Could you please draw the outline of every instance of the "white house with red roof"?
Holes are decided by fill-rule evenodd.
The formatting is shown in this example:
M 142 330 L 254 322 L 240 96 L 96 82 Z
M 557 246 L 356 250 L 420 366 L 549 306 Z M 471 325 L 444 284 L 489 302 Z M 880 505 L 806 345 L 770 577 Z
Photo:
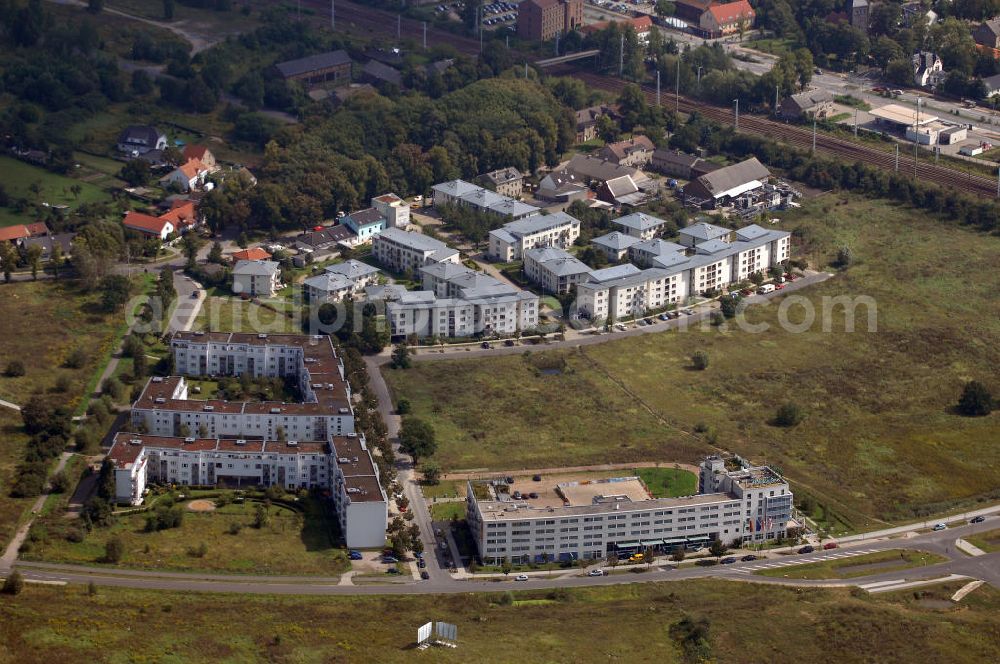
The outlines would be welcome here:
M 193 159 L 183 164 L 167 175 L 160 179 L 161 185 L 165 187 L 175 186 L 182 191 L 188 191 L 199 188 L 204 185 L 206 176 L 212 171 L 206 165 L 199 160 Z
M 182 152 L 185 162 L 193 160 L 199 161 L 212 171 L 217 170 L 218 166 L 215 156 L 206 146 L 202 145 L 191 144 L 186 146 Z
M 169 220 L 134 211 L 129 211 L 125 216 L 123 220 L 123 224 L 125 228 L 133 230 L 149 235 L 158 237 L 162 240 L 166 240 L 168 236 L 175 232 L 176 228 Z
M 753 25 L 756 15 L 754 10 L 746 0 L 739 0 L 735 2 L 710 6 L 700 17 L 699 26 L 710 37 L 717 37 L 744 32 Z

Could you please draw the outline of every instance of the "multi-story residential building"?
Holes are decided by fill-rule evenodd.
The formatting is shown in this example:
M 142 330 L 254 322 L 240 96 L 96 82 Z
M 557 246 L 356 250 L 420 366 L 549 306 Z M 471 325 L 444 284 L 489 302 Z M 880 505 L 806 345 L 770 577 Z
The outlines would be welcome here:
M 654 264 L 654 259 L 665 257 L 685 256 L 685 246 L 655 238 L 632 244 L 628 249 L 628 253 L 632 262 L 641 267 L 666 267 L 665 263 Z
M 485 187 L 499 194 L 516 199 L 520 197 L 523 190 L 523 176 L 517 168 L 512 167 L 508 167 L 480 175 L 478 179 Z
M 233 280 L 233 292 L 240 295 L 260 296 L 269 297 L 273 296 L 278 289 L 280 273 L 279 265 L 276 261 L 260 260 L 238 261 L 232 272 Z
M 481 560 L 488 564 L 507 559 L 514 563 L 601 559 L 611 555 L 623 556 L 649 549 L 660 552 L 703 547 L 716 539 L 732 545 L 784 537 L 792 519 L 792 493 L 786 481 L 769 467 L 744 464 L 730 471 L 722 459 L 712 456 L 701 465 L 702 491 L 697 495 L 675 498 L 654 498 L 639 477 L 614 477 L 606 479 L 557 484 L 553 497 L 546 491 L 539 499 L 512 498 L 511 487 L 502 479 L 467 484 L 467 520 Z
M 597 153 L 598 156 L 607 161 L 623 166 L 642 168 L 649 163 L 656 147 L 648 137 L 640 135 L 630 139 L 608 144 Z
M 571 246 L 580 234 L 581 222 L 563 211 L 547 215 L 535 215 L 505 224 L 502 228 L 491 231 L 489 235 L 489 254 L 494 260 L 505 262 L 520 259 L 526 251 L 536 247 L 552 246 L 565 249 Z
M 515 220 L 539 214 L 537 207 L 521 202 L 507 195 L 460 180 L 454 180 L 435 185 L 431 188 L 434 192 L 434 206 L 449 204 L 473 209 L 480 212 L 500 216 L 511 220 Z
M 754 224 L 734 231 L 705 223 L 700 223 L 680 230 L 681 245 L 656 239 L 628 244 L 628 252 L 635 263 L 649 268 L 642 271 L 630 263 L 591 273 L 590 279 L 577 285 L 579 312 L 599 322 L 609 315 L 618 318 L 640 315 L 650 310 L 684 302 L 690 296 L 701 295 L 750 278 L 752 274 L 781 264 L 790 257 L 790 234 L 785 231 L 768 230 Z
M 387 220 L 376 208 L 373 207 L 354 212 L 344 217 L 342 221 L 343 225 L 350 229 L 357 237 L 357 243 L 362 244 L 372 241 L 374 237 L 387 227 Z
M 569 292 L 574 286 L 590 278 L 591 268 L 564 250 L 554 247 L 537 247 L 524 252 L 523 272 L 527 278 L 547 292 L 560 294 Z
M 173 437 L 119 432 L 107 456 L 115 465 L 116 502 L 140 506 L 148 483 L 242 487 L 265 487 L 276 485 L 291 490 L 315 488 L 331 492 L 333 507 L 349 547 L 375 547 L 383 545 L 387 511 L 387 499 L 381 487 L 377 467 L 373 462 L 363 437 L 353 433 L 323 441 L 283 441 L 256 439 Z
M 411 217 L 410 213 L 411 211 L 410 206 L 402 199 L 393 193 L 388 193 L 371 199 L 371 206 L 377 210 L 385 219 L 388 227 L 400 228 L 405 230 L 409 225 Z
M 114 463 L 117 502 L 140 505 L 148 481 L 189 485 L 258 486 L 279 485 L 287 489 L 314 488 L 329 492 L 348 546 L 374 547 L 383 545 L 388 503 L 379 481 L 379 474 L 363 439 L 355 433 L 350 390 L 329 336 L 176 333 L 171 342 L 175 365 L 180 372 L 202 375 L 242 375 L 296 378 L 302 399 L 296 403 L 224 401 L 220 399 L 188 399 L 188 385 L 183 376 L 150 379 L 131 411 L 131 429 L 137 433 L 119 432 L 107 457 Z
M 612 223 L 622 227 L 622 230 L 627 234 L 642 240 L 648 240 L 653 238 L 660 234 L 668 223 L 667 221 L 644 213 L 637 212 L 626 215 L 613 220 Z
M 627 263 L 602 270 L 594 271 L 588 281 L 577 285 L 577 306 L 579 311 L 593 320 L 599 322 L 608 318 L 619 319 L 635 317 L 652 310 L 663 308 L 672 303 L 680 303 L 686 296 L 686 285 L 683 272 L 670 273 L 660 268 L 641 269 Z
M 396 228 L 387 228 L 376 236 L 373 242 L 373 256 L 383 265 L 396 272 L 417 272 L 423 266 L 442 262 L 459 263 L 459 252 L 440 241 L 420 233 L 404 231 Z
M 378 282 L 379 269 L 356 260 L 351 259 L 345 262 L 326 267 L 322 273 L 308 278 L 303 282 L 303 290 L 307 300 L 314 302 L 322 302 L 339 301 L 348 296 L 363 292 L 365 288 Z
M 392 337 L 406 337 L 412 335 L 423 337 L 439 336 L 444 337 L 509 336 L 538 326 L 538 296 L 529 292 L 512 289 L 508 293 L 439 298 L 433 291 L 384 291 L 386 298 L 386 316 L 390 323 Z
M 596 248 L 602 251 L 610 262 L 618 262 L 624 259 L 628 253 L 629 248 L 641 240 L 637 237 L 617 231 L 612 232 L 592 239 L 591 244 Z
M 538 41 L 547 41 L 559 35 L 565 34 L 583 25 L 583 0 L 524 0 L 518 7 L 517 32 L 522 39 Z

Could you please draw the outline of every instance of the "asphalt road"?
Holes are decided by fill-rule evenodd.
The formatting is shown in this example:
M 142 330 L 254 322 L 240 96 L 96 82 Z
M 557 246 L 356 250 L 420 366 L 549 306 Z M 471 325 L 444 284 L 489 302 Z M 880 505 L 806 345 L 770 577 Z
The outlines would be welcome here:
M 707 567 L 690 567 L 678 570 L 667 569 L 636 574 L 624 572 L 601 577 L 575 576 L 559 578 L 536 577 L 519 582 L 513 580 L 463 581 L 453 579 L 446 575 L 433 575 L 429 581 L 375 586 L 339 586 L 332 578 L 294 577 L 235 577 L 231 575 L 189 574 L 117 570 L 82 566 L 21 562 L 16 563 L 17 569 L 29 580 L 48 582 L 85 583 L 93 582 L 98 585 L 157 590 L 265 594 L 339 595 L 398 595 L 494 592 L 503 589 L 571 588 L 589 586 L 712 578 L 725 580 L 814 587 L 857 586 L 889 582 L 906 582 L 939 578 L 954 574 L 982 580 L 1000 589 L 1000 552 L 972 558 L 956 550 L 953 540 L 973 533 L 997 528 L 1000 519 L 991 516 L 986 522 L 903 538 L 869 541 L 862 546 L 866 552 L 896 549 L 917 549 L 949 557 L 949 562 L 901 571 L 879 573 L 847 580 L 800 580 L 755 576 L 741 569 L 758 566 L 759 562 Z M 780 560 L 806 563 L 824 559 L 836 553 L 850 550 L 845 548 L 834 551 L 817 551 L 811 554 L 786 556 Z

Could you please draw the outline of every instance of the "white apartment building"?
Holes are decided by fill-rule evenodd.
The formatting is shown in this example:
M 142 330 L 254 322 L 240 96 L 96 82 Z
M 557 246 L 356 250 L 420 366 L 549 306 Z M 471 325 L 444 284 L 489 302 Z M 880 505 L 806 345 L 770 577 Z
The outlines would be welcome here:
M 280 271 L 278 262 L 263 260 L 240 260 L 233 269 L 233 284 L 232 289 L 234 293 L 268 297 L 272 296 L 278 291 Z
M 590 280 L 577 286 L 577 309 L 598 323 L 610 316 L 616 320 L 632 317 L 682 301 L 686 294 L 686 286 L 683 273 L 671 273 L 659 268 L 649 268 L 642 271 L 629 263 L 593 272 Z
M 617 231 L 613 231 L 609 233 L 592 239 L 591 244 L 597 249 L 601 250 L 605 255 L 608 261 L 613 262 L 619 262 L 628 255 L 629 249 L 632 245 L 640 242 L 639 238 Z
M 581 222 L 562 211 L 547 215 L 535 215 L 509 223 L 489 233 L 489 256 L 495 260 L 502 262 L 508 262 L 522 258 L 525 252 L 536 247 L 553 246 L 567 250 L 580 235 Z
M 390 321 L 392 337 L 405 337 L 411 335 L 422 337 L 438 336 L 443 337 L 508 336 L 534 328 L 538 325 L 538 296 L 530 292 L 513 289 L 508 293 L 462 297 L 438 297 L 433 290 L 409 291 L 392 294 L 386 304 L 386 317 Z
M 749 278 L 752 274 L 780 264 L 790 257 L 790 232 L 768 230 L 754 224 L 734 231 L 707 224 L 697 224 L 682 231 L 681 245 L 656 239 L 629 243 L 628 251 L 635 263 L 649 267 L 643 271 L 630 264 L 619 265 L 592 273 L 591 278 L 577 286 L 579 311 L 595 321 L 603 321 L 610 313 L 614 318 L 631 317 L 672 304 L 682 303 L 689 297 L 720 289 Z
M 663 229 L 668 223 L 667 221 L 644 213 L 636 212 L 612 220 L 612 223 L 622 227 L 622 231 L 628 235 L 635 237 L 641 240 L 649 240 L 661 233 Z
M 307 299 L 312 302 L 327 302 L 343 300 L 347 296 L 363 292 L 366 287 L 377 284 L 380 272 L 377 268 L 351 258 L 345 262 L 326 267 L 322 273 L 306 279 L 303 283 L 303 289 Z
M 370 202 L 372 208 L 376 210 L 386 219 L 387 227 L 399 228 L 405 230 L 409 226 L 411 218 L 411 207 L 405 201 L 393 193 L 390 193 L 372 198 Z
M 376 236 L 373 242 L 373 255 L 379 263 L 394 271 L 402 273 L 409 271 L 415 273 L 423 266 L 438 263 L 459 263 L 459 252 L 440 241 L 420 233 L 406 231 L 389 227 Z
M 256 439 L 179 438 L 121 432 L 116 435 L 107 457 L 115 464 L 116 501 L 120 504 L 141 505 L 148 482 L 184 485 L 242 487 L 265 487 L 277 485 L 290 491 L 316 488 L 329 491 L 348 547 L 377 547 L 383 545 L 387 518 L 387 498 L 380 485 L 378 469 L 373 462 L 363 437 L 353 433 L 324 442 L 280 441 Z
M 661 552 L 704 546 L 717 539 L 732 544 L 784 537 L 791 517 L 793 495 L 786 481 L 769 467 L 745 466 L 729 471 L 721 459 L 709 458 L 702 465 L 702 492 L 695 496 L 654 499 L 639 477 L 623 477 L 560 484 L 555 488 L 556 498 L 513 499 L 509 487 L 503 479 L 482 483 L 477 488 L 488 497 L 479 499 L 471 481 L 467 488 L 467 520 L 482 562 L 489 564 L 508 559 L 517 564 L 558 560 L 598 560 L 613 554 L 623 556 L 648 549 Z
M 537 247 L 524 252 L 523 273 L 533 283 L 537 284 L 546 292 L 561 294 L 569 292 L 574 286 L 589 279 L 592 271 L 590 267 L 564 250 L 554 247 Z
M 434 206 L 449 204 L 473 209 L 480 212 L 500 216 L 512 220 L 516 220 L 539 214 L 539 208 L 522 202 L 504 194 L 461 180 L 454 180 L 432 186 L 434 194 Z

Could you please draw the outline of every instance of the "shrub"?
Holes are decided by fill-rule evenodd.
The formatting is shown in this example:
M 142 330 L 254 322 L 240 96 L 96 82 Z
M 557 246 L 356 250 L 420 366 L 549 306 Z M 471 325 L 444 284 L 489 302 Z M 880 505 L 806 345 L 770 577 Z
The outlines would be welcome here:
M 703 351 L 696 351 L 691 357 L 693 367 L 698 370 L 704 370 L 708 368 L 709 364 L 709 357 L 707 353 Z
M 56 380 L 53 388 L 55 392 L 62 393 L 66 393 L 71 389 L 72 385 L 72 381 L 70 377 L 66 375 L 60 375 Z
M 844 269 L 850 266 L 853 260 L 852 250 L 846 246 L 841 246 L 838 250 L 835 262 L 835 267 L 842 269 Z
M 186 550 L 189 556 L 198 558 L 202 558 L 206 555 L 208 551 L 208 547 L 206 543 L 202 542 L 196 547 L 190 547 Z
M 72 543 L 79 543 L 83 542 L 84 538 L 84 533 L 81 529 L 77 528 L 69 528 L 65 533 L 64 538 L 68 541 Z
M 65 493 L 70 487 L 70 480 L 65 471 L 59 471 L 53 475 L 50 481 L 51 489 L 51 493 Z
M 82 348 L 75 348 L 65 360 L 64 365 L 66 368 L 77 369 L 81 368 L 85 365 L 87 357 L 86 354 Z
M 774 422 L 777 426 L 786 427 L 790 427 L 795 426 L 801 422 L 804 416 L 799 406 L 792 402 L 786 402 L 777 409 Z
M 231 535 L 238 535 L 241 531 L 243 525 L 237 522 L 232 522 L 228 528 L 228 533 Z
M 970 381 L 964 386 L 963 391 L 958 403 L 958 410 L 962 415 L 969 416 L 985 416 L 991 413 L 995 405 L 992 395 L 988 389 L 981 383 L 977 381 Z
M 124 544 L 120 537 L 116 536 L 113 536 L 106 542 L 104 555 L 102 561 L 108 563 L 116 563 L 120 562 L 124 555 Z
M 5 579 L 2 589 L 2 593 L 10 595 L 17 595 L 21 593 L 24 587 L 24 581 L 22 576 L 17 570 L 12 570 Z
M 412 407 L 410 401 L 405 398 L 400 398 L 397 404 L 397 414 L 402 415 L 408 414 L 412 411 Z
M 26 371 L 24 364 L 19 360 L 12 360 L 7 365 L 3 374 L 8 377 L 20 377 L 25 375 Z

